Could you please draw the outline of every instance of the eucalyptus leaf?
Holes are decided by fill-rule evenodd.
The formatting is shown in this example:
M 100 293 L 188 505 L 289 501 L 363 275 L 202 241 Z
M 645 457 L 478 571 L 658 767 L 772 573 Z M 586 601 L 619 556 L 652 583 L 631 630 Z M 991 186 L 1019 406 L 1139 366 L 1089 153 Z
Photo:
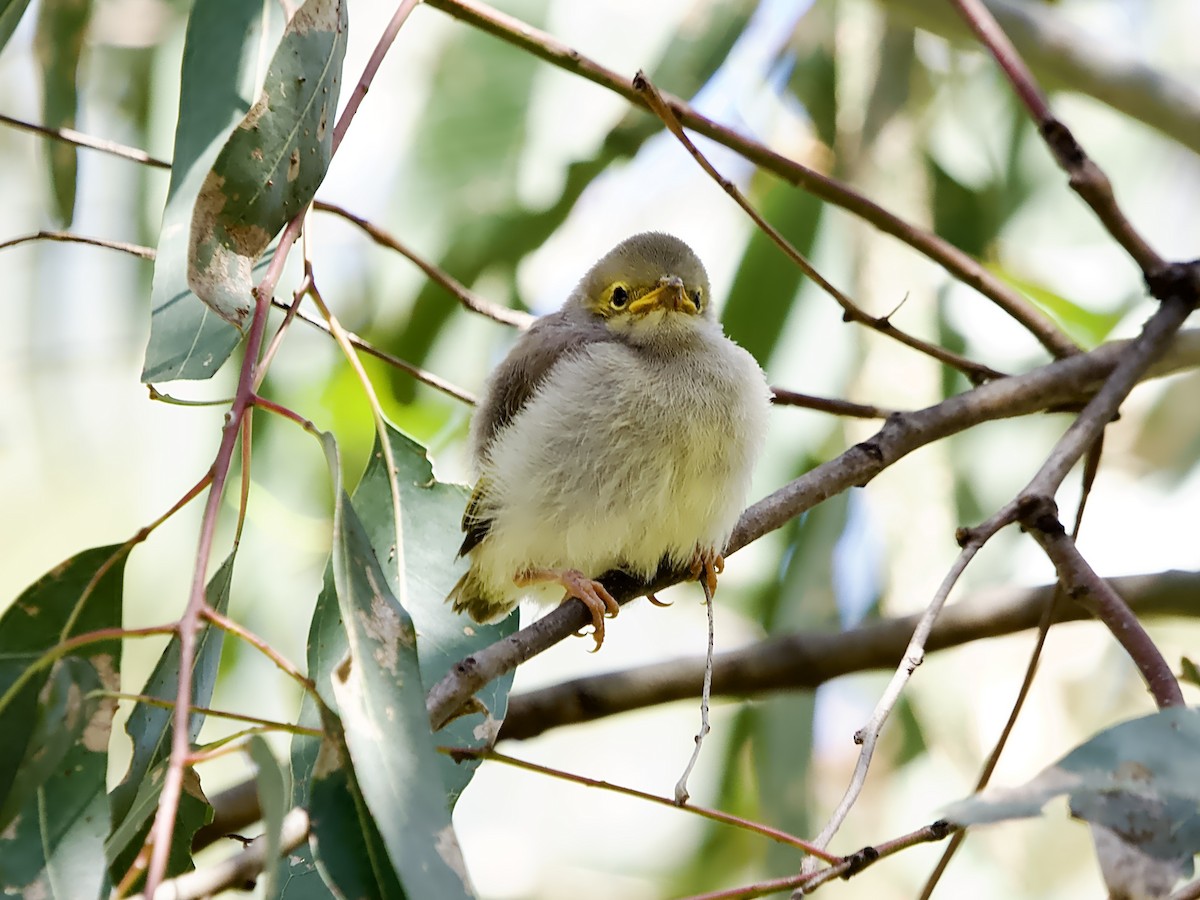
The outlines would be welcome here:
M 1021 787 L 988 790 L 953 804 L 946 812 L 946 818 L 963 826 L 1038 815 L 1050 799 L 1067 794 L 1072 815 L 1108 829 L 1144 853 L 1165 860 L 1188 858 L 1200 851 L 1200 709 L 1168 708 L 1148 716 L 1122 723 L 1097 734 Z
M 334 670 L 332 683 L 356 777 L 395 867 L 408 894 L 416 897 L 461 898 L 474 896 L 452 826 L 425 703 L 416 650 L 416 633 L 411 619 L 387 585 L 365 530 L 344 493 L 336 510 L 333 555 L 334 580 L 351 651 Z
M 270 38 L 282 27 L 279 5 L 271 0 L 195 0 L 188 21 L 183 53 L 178 118 L 175 133 L 171 178 L 158 240 L 151 293 L 151 329 L 141 377 L 143 382 L 209 378 L 217 372 L 241 340 L 241 332 L 210 310 L 187 286 L 188 239 L 193 208 L 202 184 L 233 127 L 242 119 L 256 94 L 266 51 L 275 44 Z
M 188 253 L 188 285 L 216 313 L 240 329 L 245 325 L 253 306 L 251 291 L 253 266 L 282 227 L 308 205 L 324 177 L 332 155 L 335 118 L 348 26 L 346 0 L 306 0 L 289 22 L 267 72 L 261 94 L 225 143 L 200 189 L 193 212 Z
M 51 571 L 19 596 L 0 619 L 0 735 L 0 807 L 6 821 L 0 824 L 0 889 L 5 895 L 95 897 L 99 894 L 105 871 L 103 850 L 108 808 L 105 783 L 114 700 L 95 698 L 95 689 L 119 690 L 121 642 L 115 638 L 86 643 L 63 655 L 52 671 L 29 668 L 47 653 L 69 638 L 120 627 L 126 545 L 87 549 Z
M 262 818 L 263 830 L 261 840 L 265 842 L 264 858 L 269 862 L 264 868 L 265 877 L 264 896 L 273 896 L 279 869 L 272 863 L 280 857 L 281 837 L 284 817 L 287 811 L 288 792 L 282 769 L 264 738 L 257 733 L 247 739 L 247 751 L 256 769 L 255 777 Z
M 15 30 L 31 0 L 0 0 L 0 50 L 2 50 Z
M 77 76 L 86 28 L 90 18 L 91 0 L 41 0 L 34 45 L 41 73 L 43 91 L 42 124 L 52 129 L 75 128 L 78 97 Z M 77 176 L 77 150 L 74 145 L 61 141 L 46 141 L 44 144 L 59 221 L 65 226 L 71 223 L 75 205 Z

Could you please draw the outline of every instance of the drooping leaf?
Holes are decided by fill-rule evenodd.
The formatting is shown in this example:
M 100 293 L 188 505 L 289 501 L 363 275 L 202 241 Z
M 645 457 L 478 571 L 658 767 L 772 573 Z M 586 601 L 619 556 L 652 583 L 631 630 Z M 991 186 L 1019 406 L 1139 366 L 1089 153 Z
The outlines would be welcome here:
M 108 743 L 116 701 L 87 696 L 96 689 L 119 690 L 121 643 L 117 638 L 83 644 L 63 656 L 53 670 L 30 670 L 31 665 L 65 640 L 93 632 L 120 627 L 123 574 L 128 547 L 116 546 L 86 550 L 59 566 L 26 590 L 0 618 L 0 731 L 0 807 L 6 820 L 0 823 L 0 889 L 6 894 L 52 896 L 56 885 L 67 885 L 70 896 L 98 896 L 104 873 L 103 843 L 107 820 L 106 778 Z
M 333 556 L 334 580 L 351 651 L 333 672 L 333 685 L 356 777 L 407 894 L 418 897 L 461 898 L 474 896 L 452 826 L 438 758 L 430 728 L 416 650 L 416 633 L 411 619 L 388 586 L 365 530 L 344 493 L 336 511 Z
M 1200 667 L 1190 658 L 1185 656 L 1181 660 L 1181 679 L 1195 686 L 1200 686 Z
M 275 45 L 270 37 L 280 29 L 279 4 L 266 0 L 195 0 L 189 17 L 183 53 L 178 120 L 175 133 L 171 178 L 158 241 L 151 294 L 151 329 L 141 377 L 144 382 L 209 378 L 220 368 L 240 341 L 240 332 L 209 309 L 187 286 L 187 257 L 192 211 L 201 186 L 231 130 L 241 120 L 256 94 L 265 50 Z
M 283 820 L 287 810 L 288 791 L 282 770 L 265 739 L 256 733 L 248 738 L 247 749 L 256 769 L 255 778 L 263 826 L 262 839 L 265 844 L 265 860 L 272 861 L 279 858 Z M 264 896 L 273 896 L 275 891 L 275 880 L 279 873 L 277 865 L 267 865 L 264 869 Z
M 1189 859 L 1200 850 L 1200 709 L 1171 708 L 1120 724 L 1099 733 L 1022 786 L 1008 789 L 991 789 L 951 805 L 946 818 L 959 824 L 970 825 L 1038 815 L 1049 799 L 1067 794 L 1072 815 L 1110 830 L 1142 852 L 1163 860 Z
M 902 111 L 909 101 L 911 89 L 913 65 L 915 61 L 915 34 L 913 29 L 890 20 L 885 25 L 879 43 L 879 64 L 864 116 L 861 132 L 861 142 L 864 149 L 869 148 L 878 138 L 889 122 Z M 835 91 L 828 96 L 835 96 Z
M 423 447 L 389 425 L 388 435 L 401 496 L 404 547 L 405 605 L 417 629 L 421 679 L 427 688 L 437 683 L 457 661 L 513 633 L 519 625 L 515 614 L 496 624 L 480 625 L 454 612 L 445 599 L 461 572 L 463 564 L 454 562 L 461 539 L 460 521 L 469 493 L 463 486 L 437 482 Z M 377 443 L 362 479 L 354 494 L 353 503 L 393 591 L 398 593 L 394 550 L 395 532 L 389 485 L 383 458 Z M 510 673 L 490 683 L 476 695 L 487 710 L 460 717 L 437 733 L 437 742 L 449 746 L 478 749 L 493 742 L 506 713 L 508 694 L 514 676 Z M 451 808 L 479 764 L 473 760 L 460 763 L 438 754 Z
M 296 899 L 320 896 L 321 880 L 342 895 L 380 897 L 422 894 L 392 850 L 398 834 L 386 834 L 384 819 L 374 804 L 386 801 L 394 786 L 377 786 L 371 779 L 388 778 L 397 762 L 372 761 L 363 775 L 336 712 L 347 713 L 342 707 L 346 686 L 334 690 L 338 667 L 355 664 L 348 635 L 363 624 L 359 615 L 347 626 L 344 598 L 335 587 L 335 568 L 331 564 L 309 631 L 308 670 L 328 708 L 324 711 L 307 696 L 302 707 L 301 724 L 324 729 L 324 741 L 301 736 L 292 739 L 293 803 L 306 803 L 312 823 L 312 852 L 291 853 L 280 871 L 286 874 L 279 896 Z M 406 705 L 393 704 L 393 712 L 404 709 L 409 728 L 399 732 L 393 723 L 388 732 L 399 745 L 401 760 L 429 767 L 419 778 L 422 803 L 434 803 L 432 793 L 442 792 L 434 820 L 445 823 L 439 836 L 428 830 L 430 845 L 410 847 L 425 864 L 437 856 L 438 848 L 457 848 L 447 824 L 450 800 L 440 778 L 446 764 L 432 748 L 421 680 L 440 676 L 463 640 L 469 647 L 471 636 L 451 627 L 456 619 L 442 601 L 454 576 L 429 571 L 423 562 L 432 556 L 446 568 L 454 556 L 457 520 L 466 497 L 458 487 L 435 484 L 424 450 L 393 430 L 389 432 L 401 489 L 407 600 L 414 607 L 421 648 L 432 647 L 431 662 L 416 663 L 411 648 L 404 648 L 404 657 L 384 655 L 405 673 Z M 381 586 L 380 609 L 396 613 L 396 624 L 408 621 L 390 588 L 399 583 L 390 493 L 378 446 L 355 492 L 353 504 L 340 504 L 359 523 L 355 543 L 360 564 L 373 563 L 366 583 Z M 349 687 L 356 729 L 365 715 L 358 686 Z M 325 438 L 339 496 L 341 481 L 332 438 Z M 436 865 L 461 895 L 464 889 L 455 874 L 440 861 Z M 430 607 L 434 613 L 449 618 L 450 629 L 430 618 Z M 506 689 L 492 705 L 501 716 Z M 455 773 L 458 785 L 465 784 L 468 773 Z M 354 574 L 343 566 L 342 576 Z M 417 749 L 403 745 L 415 740 Z
M 0 0 L 0 50 L 2 50 L 18 25 L 20 20 L 29 4 L 29 0 Z
M 51 128 L 74 128 L 76 121 L 77 95 L 77 73 L 84 40 L 84 35 L 90 16 L 91 0 L 41 0 L 34 46 L 42 76 L 43 96 L 43 124 Z M 45 146 L 58 218 L 64 226 L 71 223 L 75 205 L 77 172 L 77 151 L 75 146 L 61 141 L 45 141 Z
M 112 879 L 118 883 L 137 854 L 150 827 L 161 782 L 149 776 L 169 758 L 172 736 L 173 709 L 138 703 L 124 726 L 134 748 L 125 778 L 110 793 L 111 829 L 108 845 Z M 206 707 L 211 699 L 218 671 L 224 633 L 204 622 L 197 635 L 192 674 L 192 704 Z M 174 702 L 178 685 L 180 654 L 178 636 L 173 636 L 141 690 L 141 695 Z M 234 560 L 232 553 L 215 572 L 206 589 L 206 603 L 222 615 L 228 608 Z M 180 826 L 174 834 L 170 870 L 173 875 L 190 868 L 190 844 L 192 833 Z M 194 711 L 189 718 L 188 741 L 194 742 L 203 724 L 205 714 Z M 187 811 L 187 821 L 206 825 L 207 813 L 196 807 Z M 191 799 L 184 797 L 184 804 L 195 804 L 202 795 L 197 780 Z
M 197 296 L 222 317 L 241 329 L 251 310 L 252 268 L 278 231 L 310 202 L 327 170 L 332 153 L 334 124 L 347 34 L 346 0 L 306 0 L 290 21 L 270 65 L 259 97 L 227 140 L 200 189 L 192 217 L 188 256 L 188 284 Z
M 122 822 L 113 829 L 104 845 L 108 865 L 109 887 L 120 883 L 127 873 L 151 826 L 170 760 L 164 758 L 149 770 L 145 778 L 137 787 L 136 793 Z M 214 809 L 203 792 L 198 774 L 192 766 L 184 768 L 183 783 L 167 865 L 168 876 L 179 875 L 194 868 L 191 853 L 191 843 L 196 832 L 213 821 Z M 144 878 L 143 872 L 133 883 L 138 885 Z

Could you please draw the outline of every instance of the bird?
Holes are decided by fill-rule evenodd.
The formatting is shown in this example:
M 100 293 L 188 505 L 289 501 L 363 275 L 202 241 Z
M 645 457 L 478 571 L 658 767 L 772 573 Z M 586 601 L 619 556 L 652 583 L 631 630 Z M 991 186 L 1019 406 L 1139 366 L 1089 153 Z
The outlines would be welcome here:
M 470 451 L 478 479 L 462 519 L 463 541 L 458 555 L 470 563 L 446 600 L 481 623 L 501 620 L 525 597 L 542 603 L 582 601 L 591 615 L 596 651 L 604 641 L 604 620 L 615 616 L 620 607 L 598 577 L 617 568 L 645 582 L 665 564 L 703 576 L 711 594 L 724 564 L 722 555 L 746 501 L 756 460 L 765 440 L 771 392 L 755 358 L 725 335 L 715 315 L 708 276 L 700 259 L 685 242 L 669 234 L 648 231 L 623 240 L 588 269 L 559 310 L 535 320 L 488 379 L 470 426 Z

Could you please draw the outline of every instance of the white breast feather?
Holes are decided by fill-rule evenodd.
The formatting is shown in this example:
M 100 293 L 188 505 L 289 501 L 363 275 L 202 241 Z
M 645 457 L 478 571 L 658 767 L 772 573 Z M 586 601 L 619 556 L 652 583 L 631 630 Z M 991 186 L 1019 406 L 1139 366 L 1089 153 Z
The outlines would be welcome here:
M 492 520 L 490 532 L 472 555 L 481 576 L 497 594 L 515 599 L 523 595 L 546 602 L 562 599 L 559 585 L 519 590 L 511 582 L 515 573 L 530 567 L 578 569 L 591 578 L 617 566 L 645 578 L 654 573 L 665 554 L 678 566 L 691 561 L 697 549 L 719 551 L 724 547 L 745 504 L 754 465 L 765 436 L 770 395 L 762 373 L 751 355 L 721 335 L 718 325 L 706 323 L 698 340 L 668 365 L 619 343 L 598 343 L 555 365 L 544 385 L 495 440 L 480 467 L 491 483 L 486 513 Z

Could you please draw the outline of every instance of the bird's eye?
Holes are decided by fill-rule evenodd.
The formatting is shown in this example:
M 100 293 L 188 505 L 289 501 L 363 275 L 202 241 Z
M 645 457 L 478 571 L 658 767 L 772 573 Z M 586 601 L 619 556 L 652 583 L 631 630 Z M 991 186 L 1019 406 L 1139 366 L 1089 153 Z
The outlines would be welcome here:
M 627 290 L 624 286 L 618 285 L 613 288 L 611 295 L 610 302 L 611 307 L 618 310 L 624 308 L 627 304 L 629 299 L 629 295 Z
M 701 291 L 697 288 L 690 295 L 697 311 L 701 310 L 702 300 Z

